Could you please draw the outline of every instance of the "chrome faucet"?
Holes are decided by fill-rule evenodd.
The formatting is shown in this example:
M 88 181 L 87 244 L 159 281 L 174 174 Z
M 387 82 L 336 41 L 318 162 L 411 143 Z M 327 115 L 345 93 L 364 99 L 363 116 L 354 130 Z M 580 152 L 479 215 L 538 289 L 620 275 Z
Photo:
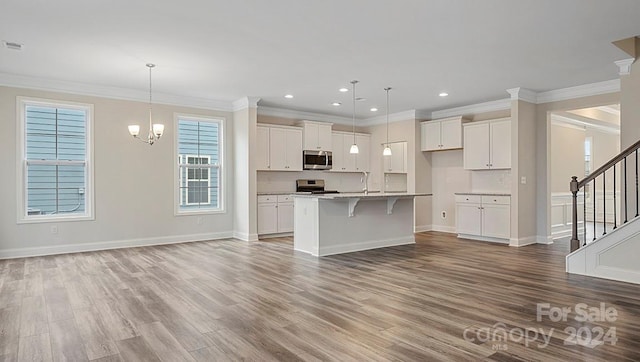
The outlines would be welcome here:
M 361 182 L 362 183 L 364 183 L 364 186 L 363 191 L 366 196 L 368 193 L 368 181 L 369 173 L 365 171 L 362 171 Z

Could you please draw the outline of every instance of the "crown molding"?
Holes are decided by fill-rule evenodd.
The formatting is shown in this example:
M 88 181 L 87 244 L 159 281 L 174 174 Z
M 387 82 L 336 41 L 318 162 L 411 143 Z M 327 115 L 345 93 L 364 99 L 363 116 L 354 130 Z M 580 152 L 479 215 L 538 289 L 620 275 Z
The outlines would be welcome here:
M 258 106 L 258 115 L 286 118 L 291 119 L 306 120 L 328 122 L 339 124 L 350 125 L 352 124 L 352 118 L 348 117 L 338 116 L 319 113 L 286 109 L 264 106 Z M 358 119 L 356 119 L 357 123 Z
M 612 80 L 588 84 L 538 93 L 537 98 L 537 104 L 561 101 L 585 97 L 620 92 L 620 80 L 617 79 Z
M 619 71 L 619 75 L 629 75 L 631 72 L 631 67 L 635 60 L 634 58 L 628 58 L 630 59 L 625 59 L 616 61 L 614 62 L 618 67 Z
M 520 100 L 535 104 L 537 103 L 537 93 L 531 90 L 524 88 L 519 87 L 505 90 L 510 94 L 512 100 Z
M 232 109 L 234 112 L 245 109 L 250 108 L 257 108 L 258 105 L 257 105 L 260 99 L 259 97 L 244 97 L 237 100 L 232 103 Z
M 474 114 L 511 109 L 511 100 L 507 98 L 504 99 L 480 103 L 431 112 L 430 116 L 426 117 L 426 113 L 422 113 L 420 118 L 437 119 L 446 118 L 456 116 L 461 116 L 469 114 Z
M 389 114 L 389 122 L 391 123 L 409 120 L 413 120 L 417 119 L 417 110 L 409 110 L 406 111 Z M 357 125 L 361 126 L 371 126 L 378 125 L 386 123 L 386 114 L 384 115 L 369 118 L 362 121 Z
M 551 123 L 560 126 L 565 126 L 569 124 L 584 130 L 589 129 L 612 134 L 620 134 L 620 126 L 618 125 L 590 118 L 577 115 L 567 112 L 553 112 L 551 115 Z
M 80 95 L 106 98 L 130 101 L 148 102 L 149 96 L 148 91 L 143 91 L 117 87 L 103 86 L 57 80 L 0 73 L 0 86 L 13 87 Z M 216 100 L 202 98 L 182 96 L 153 92 L 153 103 L 185 107 L 197 108 L 211 110 L 229 112 L 233 111 L 232 103 L 228 101 Z

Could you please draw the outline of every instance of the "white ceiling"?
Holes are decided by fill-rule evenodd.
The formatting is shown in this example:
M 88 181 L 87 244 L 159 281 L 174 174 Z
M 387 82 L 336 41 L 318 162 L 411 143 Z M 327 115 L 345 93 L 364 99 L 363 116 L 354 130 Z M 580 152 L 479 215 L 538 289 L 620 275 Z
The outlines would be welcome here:
M 347 116 L 351 115 L 350 93 L 339 93 L 338 88 L 349 85 L 350 80 L 359 79 L 358 95 L 367 99 L 357 104 L 359 119 L 375 116 L 367 109 L 376 105 L 384 115 L 384 87 L 391 86 L 391 113 L 413 109 L 430 111 L 508 97 L 505 89 L 523 87 L 539 92 L 614 79 L 618 77 L 614 61 L 629 57 L 610 42 L 640 34 L 640 0 L 483 0 L 432 1 L 336 0 L 311 1 L 295 0 L 185 0 L 181 1 L 103 0 L 2 0 L 0 15 L 0 39 L 25 44 L 22 52 L 0 48 L 0 73 L 140 91 L 147 91 L 147 62 L 157 63 L 154 73 L 154 91 L 165 94 L 230 102 L 245 96 L 261 97 L 260 105 Z M 451 94 L 446 98 L 437 97 L 442 90 Z M 341 107 L 330 106 L 333 101 L 343 102 Z M 284 99 L 286 92 L 294 95 L 294 99 Z

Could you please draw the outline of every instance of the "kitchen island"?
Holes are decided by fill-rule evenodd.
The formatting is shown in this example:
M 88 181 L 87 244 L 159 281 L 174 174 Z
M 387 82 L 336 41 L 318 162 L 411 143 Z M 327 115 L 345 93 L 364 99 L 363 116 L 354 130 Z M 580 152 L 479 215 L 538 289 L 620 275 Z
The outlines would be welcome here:
M 294 249 L 316 256 L 323 256 L 393 246 L 411 244 L 415 243 L 414 232 L 414 198 L 418 196 L 432 196 L 425 193 L 376 193 L 372 192 L 367 194 L 363 193 L 350 193 L 311 195 L 294 195 Z

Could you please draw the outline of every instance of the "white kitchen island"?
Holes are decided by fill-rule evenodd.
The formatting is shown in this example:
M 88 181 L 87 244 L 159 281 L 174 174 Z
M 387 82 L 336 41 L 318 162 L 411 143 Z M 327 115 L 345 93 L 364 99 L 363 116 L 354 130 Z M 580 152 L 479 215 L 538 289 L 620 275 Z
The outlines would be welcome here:
M 294 249 L 316 256 L 322 256 L 415 243 L 414 232 L 414 197 L 419 196 L 428 196 L 432 194 L 396 193 L 341 193 L 339 194 L 307 195 L 294 195 Z

